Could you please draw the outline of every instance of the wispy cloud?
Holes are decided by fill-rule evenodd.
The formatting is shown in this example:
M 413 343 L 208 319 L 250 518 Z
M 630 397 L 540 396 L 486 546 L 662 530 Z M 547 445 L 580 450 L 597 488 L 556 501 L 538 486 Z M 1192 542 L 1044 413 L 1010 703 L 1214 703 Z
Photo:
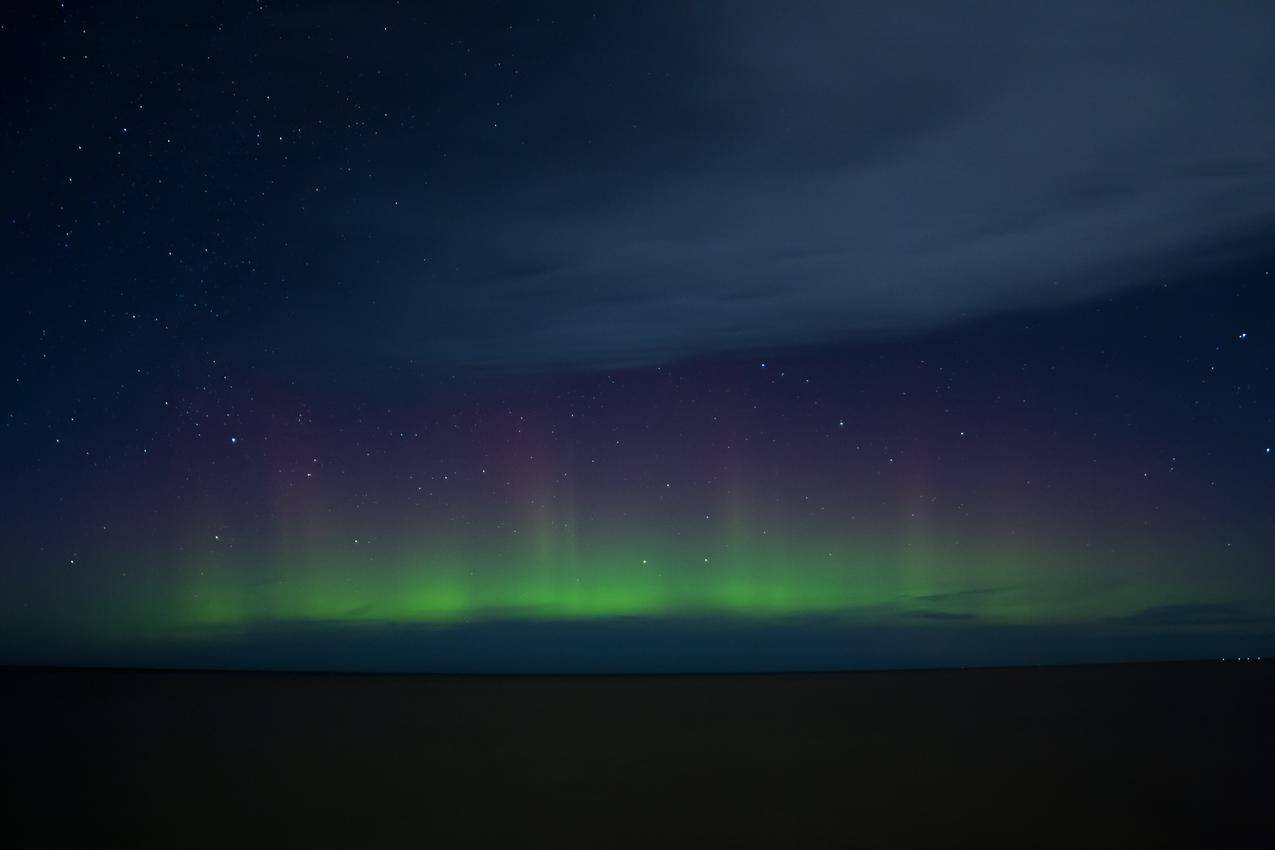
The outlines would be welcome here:
M 467 106 L 446 102 L 437 145 L 453 142 L 447 173 L 414 177 L 410 146 L 391 167 L 404 178 L 395 195 L 415 201 L 361 221 L 385 250 L 367 264 L 356 304 L 336 304 L 350 317 L 348 338 L 330 340 L 345 353 L 503 368 L 606 367 L 757 347 L 819 342 L 933 327 L 1010 309 L 1053 305 L 1159 280 L 1275 220 L 1275 54 L 1275 7 L 1268 4 L 1113 4 L 1091 1 L 972 10 L 932 1 L 871 8 L 820 3 L 780 16 L 771 4 L 731 4 L 631 21 L 652 49 L 618 57 L 581 35 L 522 79 L 506 142 L 457 136 L 473 119 Z M 333 228 L 351 225 L 334 207 Z
M 1228 603 L 1185 603 L 1149 607 L 1125 616 L 1114 618 L 1114 622 L 1132 626 L 1165 627 L 1212 626 L 1241 626 L 1258 625 L 1275 626 L 1275 616 L 1256 613 L 1242 606 Z

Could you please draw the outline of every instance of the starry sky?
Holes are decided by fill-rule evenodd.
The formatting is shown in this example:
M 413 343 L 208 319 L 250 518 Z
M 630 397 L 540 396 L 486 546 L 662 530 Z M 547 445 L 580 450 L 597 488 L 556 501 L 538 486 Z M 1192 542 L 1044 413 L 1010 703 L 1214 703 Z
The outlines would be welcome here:
M 1275 103 L 1275 7 L 1262 2 L 890 3 L 666 3 L 15 3 L 0 10 L 3 357 L 0 462 L 0 663 L 462 672 L 810 670 L 1232 657 L 1275 654 Z

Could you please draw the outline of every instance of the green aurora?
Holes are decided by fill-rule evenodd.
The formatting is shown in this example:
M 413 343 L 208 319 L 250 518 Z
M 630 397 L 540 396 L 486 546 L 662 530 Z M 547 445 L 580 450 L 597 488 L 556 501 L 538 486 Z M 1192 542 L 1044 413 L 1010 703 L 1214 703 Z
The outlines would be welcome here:
M 174 571 L 153 567 L 114 583 L 77 614 L 76 621 L 106 639 L 195 638 L 280 623 L 445 625 L 497 620 L 543 621 L 699 617 L 757 620 L 810 617 L 843 617 L 859 623 L 931 623 L 942 620 L 1021 625 L 1084 623 L 1118 620 L 1149 608 L 1235 598 L 1234 578 L 1205 581 L 1198 571 L 1109 549 L 1099 558 L 1093 552 L 1005 546 L 938 545 L 931 542 L 876 543 L 825 540 L 822 544 L 738 536 L 727 545 L 692 545 L 681 539 L 617 544 L 547 541 L 529 546 L 399 546 L 391 555 L 365 542 L 328 543 L 289 558 L 229 553 L 210 555 Z

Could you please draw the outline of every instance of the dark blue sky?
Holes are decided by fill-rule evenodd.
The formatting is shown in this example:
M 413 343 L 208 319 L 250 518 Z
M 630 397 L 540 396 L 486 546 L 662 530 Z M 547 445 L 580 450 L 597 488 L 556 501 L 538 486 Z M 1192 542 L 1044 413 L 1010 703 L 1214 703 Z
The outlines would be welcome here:
M 1275 543 L 1275 285 L 1271 235 L 1275 211 L 1275 9 L 1266 3 L 854 4 L 421 4 L 14 4 L 0 12 L 6 94 L 1 112 L 5 380 L 0 590 L 8 661 L 407 669 L 742 669 L 1103 660 L 1275 652 L 1275 584 L 1264 553 Z M 641 571 L 657 550 L 669 572 Z

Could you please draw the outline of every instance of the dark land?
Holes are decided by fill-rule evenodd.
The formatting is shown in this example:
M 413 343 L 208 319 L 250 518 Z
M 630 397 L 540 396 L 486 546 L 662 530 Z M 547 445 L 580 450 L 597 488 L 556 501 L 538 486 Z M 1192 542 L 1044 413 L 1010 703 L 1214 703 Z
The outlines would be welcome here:
M 2 844 L 9 847 L 981 847 L 1274 847 L 1275 663 L 1201 663 L 800 675 L 458 677 L 33 669 L 0 670 L 4 708 Z

